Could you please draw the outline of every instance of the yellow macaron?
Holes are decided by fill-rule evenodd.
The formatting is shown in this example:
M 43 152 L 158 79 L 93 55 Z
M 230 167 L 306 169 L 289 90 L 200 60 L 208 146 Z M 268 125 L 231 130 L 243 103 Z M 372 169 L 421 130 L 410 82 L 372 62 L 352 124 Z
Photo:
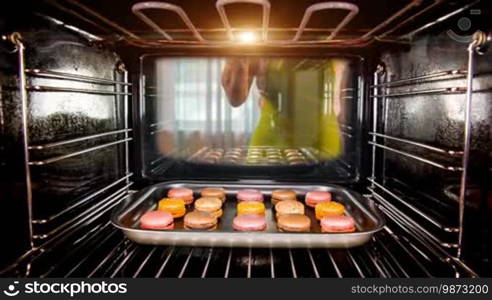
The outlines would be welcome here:
M 345 207 L 341 204 L 337 202 L 333 201 L 329 202 L 323 202 L 316 204 L 315 209 L 315 214 L 317 219 L 320 220 L 324 217 L 329 216 L 334 216 L 343 215 L 345 211 Z
M 184 216 L 186 212 L 185 203 L 185 201 L 181 199 L 175 198 L 164 198 L 159 201 L 158 206 L 158 210 L 160 211 L 164 211 L 168 212 L 172 214 L 173 218 L 179 218 Z
M 237 215 L 256 214 L 260 215 L 264 215 L 265 213 L 265 206 L 263 202 L 253 201 L 243 201 L 238 203 L 237 208 Z

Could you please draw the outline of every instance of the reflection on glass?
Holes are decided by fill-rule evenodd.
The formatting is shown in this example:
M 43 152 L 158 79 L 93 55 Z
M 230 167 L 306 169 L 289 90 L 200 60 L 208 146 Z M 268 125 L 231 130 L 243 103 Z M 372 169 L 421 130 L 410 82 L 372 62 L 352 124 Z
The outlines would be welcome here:
M 282 149 L 299 148 L 311 149 L 321 159 L 333 159 L 342 155 L 344 144 L 340 134 L 339 117 L 343 110 L 342 99 L 342 90 L 348 87 L 350 78 L 349 61 L 344 59 L 261 58 L 161 58 L 157 60 L 155 72 L 156 94 L 155 111 L 157 118 L 155 125 L 158 127 L 156 139 L 160 152 L 168 156 L 190 156 L 204 148 L 213 149 L 252 149 L 273 147 Z

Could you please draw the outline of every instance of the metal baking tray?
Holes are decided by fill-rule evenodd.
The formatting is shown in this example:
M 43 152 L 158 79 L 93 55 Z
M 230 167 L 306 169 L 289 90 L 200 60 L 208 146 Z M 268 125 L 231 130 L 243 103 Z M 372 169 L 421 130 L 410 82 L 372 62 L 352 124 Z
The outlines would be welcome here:
M 231 247 L 253 247 L 288 248 L 300 247 L 315 248 L 346 248 L 359 246 L 369 241 L 373 234 L 382 229 L 385 224 L 384 217 L 373 201 L 343 187 L 334 185 L 324 185 L 272 184 L 254 184 L 222 182 L 166 182 L 154 185 L 132 195 L 113 211 L 112 220 L 113 225 L 121 229 L 128 238 L 136 243 L 156 245 Z M 155 209 L 158 201 L 166 195 L 168 190 L 177 187 L 186 187 L 192 189 L 195 193 L 195 197 L 199 197 L 200 190 L 207 187 L 223 187 L 226 191 L 227 199 L 223 206 L 224 213 L 219 222 L 217 229 L 212 231 L 185 230 L 183 226 L 183 218 L 175 220 L 175 229 L 171 231 L 148 230 L 139 228 L 139 219 L 145 212 Z M 271 190 L 288 188 L 295 190 L 298 194 L 298 200 L 303 201 L 305 193 L 312 190 L 322 190 L 331 192 L 334 200 L 344 204 L 346 209 L 346 214 L 354 218 L 357 230 L 351 233 L 321 233 L 319 223 L 315 218 L 313 209 L 306 206 L 306 215 L 311 218 L 312 224 L 310 233 L 297 233 L 279 232 L 276 226 L 275 213 L 270 200 Z M 267 230 L 259 232 L 242 232 L 234 231 L 232 227 L 232 221 L 236 214 L 236 207 L 237 201 L 235 197 L 237 190 L 251 188 L 261 190 L 265 197 Z M 191 206 L 186 209 L 191 212 Z

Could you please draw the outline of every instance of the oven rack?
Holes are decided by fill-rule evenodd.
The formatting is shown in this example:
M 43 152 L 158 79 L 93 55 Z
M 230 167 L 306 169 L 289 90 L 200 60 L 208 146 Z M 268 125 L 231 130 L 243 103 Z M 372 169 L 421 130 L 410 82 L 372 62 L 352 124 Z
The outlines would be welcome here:
M 239 3 L 246 3 L 262 6 L 262 26 L 258 28 L 250 28 L 249 31 L 261 33 L 261 38 L 255 45 L 283 47 L 364 47 L 375 41 L 390 42 L 399 42 L 410 39 L 416 34 L 436 24 L 440 23 L 480 2 L 477 0 L 449 13 L 433 21 L 404 34 L 397 36 L 392 39 L 385 39 L 403 25 L 410 23 L 446 1 L 435 0 L 424 6 L 422 0 L 408 0 L 403 7 L 394 12 L 381 22 L 356 36 L 341 38 L 339 34 L 344 28 L 359 12 L 358 6 L 349 2 L 335 1 L 327 1 L 313 4 L 306 8 L 298 27 L 294 28 L 274 28 L 269 26 L 271 6 L 269 0 L 217 0 L 215 6 L 223 26 L 219 28 L 197 28 L 180 5 L 159 1 L 148 1 L 135 3 L 131 9 L 134 16 L 144 22 L 150 29 L 161 37 L 152 39 L 142 37 L 77 0 L 67 0 L 63 2 L 56 0 L 46 2 L 50 5 L 85 22 L 90 25 L 109 33 L 114 33 L 131 45 L 146 48 L 177 47 L 218 47 L 244 45 L 237 39 L 236 34 L 245 30 L 231 25 L 224 6 Z M 307 25 L 313 13 L 335 9 L 348 11 L 345 17 L 333 28 L 309 28 Z M 187 27 L 183 29 L 163 29 L 143 12 L 149 9 L 165 11 L 176 14 Z M 268 32 L 278 32 L 294 36 L 289 39 L 268 39 Z M 330 33 L 322 38 L 301 39 L 304 32 Z M 203 35 L 210 32 L 221 33 L 224 37 L 217 40 L 206 39 Z M 171 32 L 191 35 L 193 39 L 178 39 L 170 35 Z M 81 14 L 80 11 L 84 12 L 87 16 Z
M 468 179 L 467 173 L 471 145 L 471 114 L 472 98 L 474 93 L 489 92 L 491 88 L 473 90 L 473 79 L 486 73 L 475 73 L 475 56 L 482 51 L 481 47 L 490 42 L 490 36 L 482 32 L 478 31 L 475 35 L 467 50 L 468 54 L 468 61 L 467 70 L 445 70 L 392 81 L 381 81 L 385 76 L 385 67 L 379 64 L 373 76 L 373 83 L 370 87 L 372 92 L 369 96 L 372 101 L 372 127 L 368 133 L 372 138 L 367 142 L 372 148 L 372 166 L 371 175 L 368 179 L 370 185 L 368 189 L 375 200 L 385 208 L 385 212 L 395 214 L 401 219 L 407 219 L 420 233 L 424 233 L 424 238 L 429 240 L 439 247 L 454 249 L 454 255 L 460 259 L 462 250 L 464 214 L 467 183 Z M 387 134 L 379 129 L 380 108 L 385 111 L 388 99 L 395 97 L 405 97 L 395 101 L 411 101 L 413 96 L 431 94 L 441 95 L 456 94 L 465 94 L 465 105 L 463 149 L 452 149 L 431 145 L 408 139 Z M 448 172 L 459 174 L 460 180 L 460 192 L 457 211 L 457 218 L 454 223 L 458 225 L 449 226 L 438 221 L 427 213 L 409 203 L 406 197 L 398 195 L 396 191 L 384 184 L 385 170 L 378 180 L 376 173 L 376 153 L 377 149 L 405 157 Z M 461 79 L 466 77 L 466 87 L 452 87 L 440 89 L 413 91 L 401 93 L 387 93 L 387 88 L 421 84 L 438 80 Z M 439 229 L 443 234 L 450 233 L 458 233 L 452 242 L 442 241 L 436 236 L 428 231 L 424 225 L 418 224 L 399 210 L 393 205 L 394 201 L 404 205 L 414 214 L 424 219 L 426 224 Z M 398 143 L 437 154 L 441 158 L 438 160 L 414 153 L 402 150 L 393 145 Z M 378 190 L 390 197 L 386 199 Z M 391 146 L 386 145 L 387 140 L 392 142 Z
M 474 273 L 464 265 L 440 254 L 433 253 L 417 242 L 397 234 L 387 226 L 364 246 L 351 249 L 309 249 L 229 248 L 144 246 L 136 244 L 122 237 L 120 232 L 116 230 L 108 223 L 101 223 L 82 241 L 57 258 L 57 264 L 51 264 L 43 268 L 43 259 L 39 258 L 31 261 L 31 277 L 134 277 L 164 277 L 179 278 L 190 277 L 207 278 L 285 278 L 366 277 L 379 277 L 383 278 L 398 277 L 477 277 Z M 51 256 L 58 255 L 49 251 L 44 255 Z M 77 259 L 81 253 L 85 253 L 82 259 Z
M 398 220 L 399 224 L 403 224 L 404 227 L 410 228 L 413 235 L 420 237 L 422 241 L 427 241 L 427 244 L 434 247 L 438 249 L 441 248 L 455 249 L 460 246 L 455 242 L 451 242 L 445 241 L 441 238 L 432 233 L 419 223 L 405 214 L 398 208 L 384 197 L 381 193 L 377 192 L 374 188 L 369 187 L 368 189 L 371 193 L 374 199 L 380 204 L 380 208 L 384 211 L 386 216 Z M 459 232 L 453 227 L 446 227 L 440 224 L 439 225 L 441 230 L 454 233 Z M 458 235 L 454 235 L 454 239 L 456 239 Z M 421 214 L 421 211 L 416 212 Z M 425 216 L 428 218 L 430 216 Z M 435 220 L 431 220 L 435 222 Z
M 405 200 L 403 196 L 399 192 L 398 194 L 384 184 L 375 180 L 371 178 L 368 178 L 368 181 L 375 186 L 376 189 L 380 190 L 385 194 L 396 200 L 407 208 L 411 210 L 420 216 L 428 222 L 433 225 L 437 228 L 443 231 L 448 232 L 455 233 L 460 230 L 455 226 L 451 226 L 442 221 L 445 218 L 439 214 L 435 212 L 432 215 L 426 212 L 414 205 Z M 386 180 L 397 180 L 392 178 L 386 178 Z

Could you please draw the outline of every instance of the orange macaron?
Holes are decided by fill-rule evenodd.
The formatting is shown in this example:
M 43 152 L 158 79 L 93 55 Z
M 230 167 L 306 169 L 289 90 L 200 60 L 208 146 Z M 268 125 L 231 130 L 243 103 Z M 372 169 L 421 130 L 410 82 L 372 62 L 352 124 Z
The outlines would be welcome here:
M 324 217 L 329 216 L 336 216 L 343 215 L 345 211 L 345 207 L 341 204 L 337 202 L 333 201 L 329 202 L 324 202 L 318 203 L 315 207 L 315 214 L 317 219 L 320 220 Z
M 253 201 L 242 201 L 237 204 L 237 215 L 244 215 L 251 214 L 264 215 L 265 213 L 265 206 L 263 202 Z
M 158 206 L 158 210 L 161 211 L 165 211 L 171 213 L 174 219 L 175 218 L 179 218 L 184 216 L 186 212 L 185 204 L 184 200 L 176 198 L 164 198 L 159 201 Z

